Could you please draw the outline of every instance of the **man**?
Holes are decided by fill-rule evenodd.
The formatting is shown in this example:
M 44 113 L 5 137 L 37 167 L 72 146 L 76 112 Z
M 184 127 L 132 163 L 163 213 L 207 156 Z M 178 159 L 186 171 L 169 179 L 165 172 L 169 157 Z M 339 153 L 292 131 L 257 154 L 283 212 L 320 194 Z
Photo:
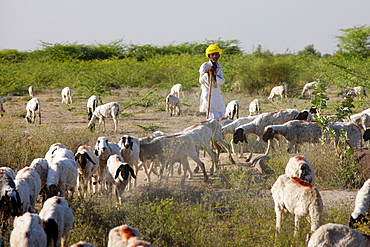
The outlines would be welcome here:
M 207 118 L 214 118 L 218 120 L 221 120 L 225 113 L 225 104 L 222 95 L 221 90 L 221 86 L 225 81 L 223 76 L 223 72 L 221 64 L 217 63 L 223 51 L 215 44 L 211 44 L 206 50 L 206 55 L 209 59 L 209 61 L 201 65 L 199 70 L 200 74 L 199 81 L 201 84 L 201 88 L 202 92 L 200 98 L 200 112 L 207 112 L 209 110 L 209 116 L 208 114 Z M 209 93 L 211 94 L 210 101 L 209 109 L 208 109 L 208 105 Z M 212 78 L 212 86 L 210 91 L 210 78 Z

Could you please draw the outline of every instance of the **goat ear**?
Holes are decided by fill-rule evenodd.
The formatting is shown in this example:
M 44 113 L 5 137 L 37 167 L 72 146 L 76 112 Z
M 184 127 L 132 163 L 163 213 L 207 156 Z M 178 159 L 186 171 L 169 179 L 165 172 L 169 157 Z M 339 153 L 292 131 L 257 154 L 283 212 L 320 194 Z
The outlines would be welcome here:
M 368 129 L 364 132 L 363 137 L 364 141 L 366 141 L 370 140 L 370 129 Z
M 267 142 L 269 140 L 273 139 L 274 135 L 274 131 L 273 128 L 269 128 L 265 130 L 263 134 L 263 141 Z
M 135 180 L 136 178 L 136 176 L 132 167 L 130 167 L 129 170 L 131 174 L 131 175 Z
M 307 120 L 308 116 L 308 111 L 303 111 L 299 113 L 295 118 L 297 120 Z
M 116 173 L 114 179 L 117 179 L 121 171 L 123 171 L 124 168 L 122 164 L 121 164 L 116 171 Z
M 97 165 L 95 163 L 87 153 L 86 152 L 87 156 L 86 156 L 89 161 L 95 165 Z
M 99 155 L 98 150 L 95 149 L 94 152 L 94 153 L 97 157 Z

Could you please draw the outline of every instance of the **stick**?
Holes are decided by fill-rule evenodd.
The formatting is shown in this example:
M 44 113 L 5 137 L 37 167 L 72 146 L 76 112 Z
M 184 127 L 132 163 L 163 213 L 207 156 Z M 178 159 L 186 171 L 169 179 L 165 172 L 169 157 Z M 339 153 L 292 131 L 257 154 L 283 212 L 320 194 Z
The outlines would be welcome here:
M 206 121 L 209 117 L 210 109 L 211 97 L 212 87 L 213 75 L 212 70 L 209 74 L 209 85 L 208 100 L 207 112 L 206 117 Z

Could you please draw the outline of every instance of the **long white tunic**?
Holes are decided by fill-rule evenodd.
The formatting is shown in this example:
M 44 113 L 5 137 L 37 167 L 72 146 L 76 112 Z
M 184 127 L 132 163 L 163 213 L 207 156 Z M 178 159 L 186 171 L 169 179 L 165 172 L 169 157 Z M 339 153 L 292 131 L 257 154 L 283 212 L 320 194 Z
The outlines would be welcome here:
M 221 64 L 217 63 L 216 77 L 216 81 L 212 80 L 211 98 L 210 111 L 225 112 L 226 107 L 222 95 L 221 90 L 221 86 L 225 81 L 223 76 L 223 72 Z M 202 92 L 200 98 L 200 109 L 199 107 L 200 112 L 207 112 L 208 103 L 209 83 L 208 73 L 206 73 L 207 69 L 212 66 L 211 61 L 202 64 L 199 70 L 200 74 L 199 81 L 201 84 L 201 88 Z

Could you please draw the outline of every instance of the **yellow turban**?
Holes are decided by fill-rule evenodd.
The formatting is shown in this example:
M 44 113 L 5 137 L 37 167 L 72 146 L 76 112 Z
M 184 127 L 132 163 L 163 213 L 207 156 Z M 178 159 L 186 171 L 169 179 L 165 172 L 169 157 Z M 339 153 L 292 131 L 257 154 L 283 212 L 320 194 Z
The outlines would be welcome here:
M 216 45 L 215 44 L 211 44 L 206 50 L 206 55 L 208 58 L 208 55 L 213 53 L 217 52 L 221 55 L 222 54 L 222 50 Z

